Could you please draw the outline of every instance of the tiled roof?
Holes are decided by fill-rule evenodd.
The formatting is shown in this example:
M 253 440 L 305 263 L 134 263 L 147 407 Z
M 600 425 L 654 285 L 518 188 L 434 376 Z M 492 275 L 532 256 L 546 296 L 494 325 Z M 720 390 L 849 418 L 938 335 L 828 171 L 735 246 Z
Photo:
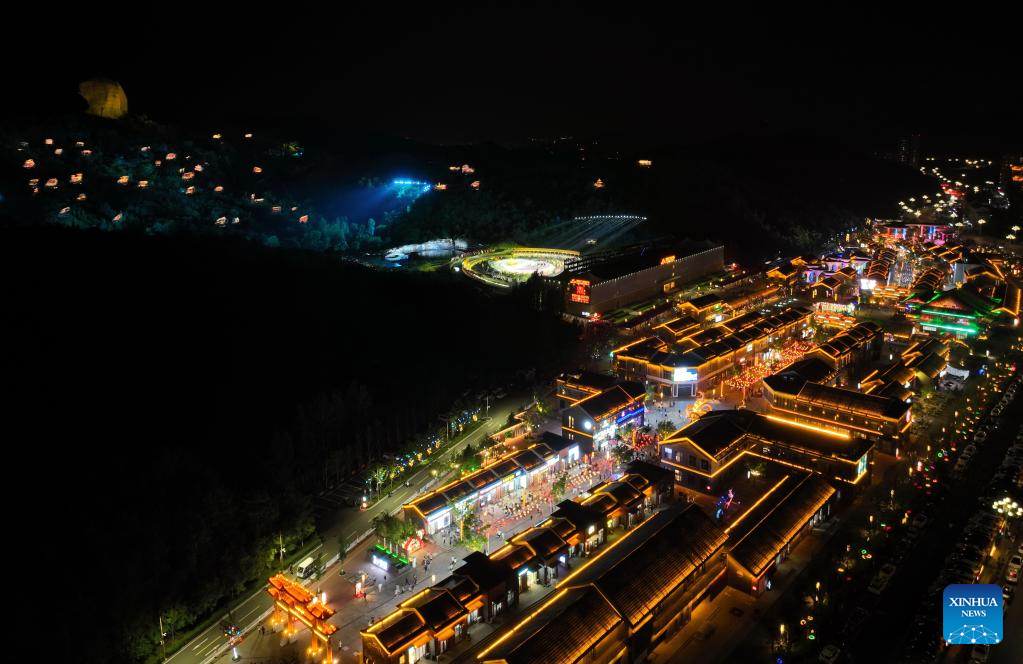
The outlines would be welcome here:
M 428 630 L 422 618 L 415 611 L 399 611 L 391 615 L 396 617 L 390 622 L 385 622 L 381 628 L 368 630 L 377 637 L 385 649 L 389 652 L 393 652 L 414 640 L 414 639 Z
M 471 579 L 482 589 L 489 589 L 495 587 L 513 576 L 512 570 L 506 563 L 492 559 L 481 552 L 473 552 L 464 558 L 464 563 L 453 572 L 458 575 L 462 575 Z
M 535 613 L 517 623 L 495 646 L 480 655 L 482 662 L 504 661 L 510 664 L 524 664 L 579 661 L 624 621 L 634 627 L 643 621 L 665 597 L 680 586 L 702 564 L 723 548 L 728 537 L 697 505 L 676 506 L 655 514 L 624 536 L 612 549 L 596 558 L 575 576 L 566 580 L 566 585 Z
M 713 456 L 741 438 L 746 433 L 739 421 L 734 417 L 725 414 L 731 411 L 711 411 L 673 434 L 667 442 L 684 437 L 689 439 L 709 454 Z
M 664 522 L 662 527 L 642 538 L 638 546 L 606 570 L 594 569 L 600 575 L 591 580 L 598 587 L 630 625 L 635 626 L 702 564 L 724 545 L 728 536 L 698 507 L 690 506 L 675 517 Z M 579 584 L 588 581 L 588 574 L 572 581 Z
M 516 626 L 516 630 L 496 647 L 481 657 L 481 661 L 503 661 L 509 664 L 542 664 L 575 662 L 621 624 L 621 618 L 604 596 L 593 586 L 568 589 L 557 595 L 538 612 Z
M 884 417 L 894 419 L 902 417 L 911 406 L 897 399 L 882 397 L 846 389 L 806 382 L 800 390 L 798 396 L 799 401 L 810 406 L 818 406 L 837 409 L 871 417 Z
M 771 507 L 763 507 L 761 514 L 748 514 L 743 523 L 748 530 L 731 545 L 729 555 L 755 576 L 759 576 L 771 563 L 775 557 L 811 517 L 835 493 L 835 489 L 817 475 L 809 475 L 787 493 L 780 501 L 767 503 Z
M 431 587 L 401 604 L 401 609 L 412 609 L 420 614 L 428 627 L 432 630 L 437 631 L 459 617 L 467 613 L 464 608 L 449 591 L 435 587 Z

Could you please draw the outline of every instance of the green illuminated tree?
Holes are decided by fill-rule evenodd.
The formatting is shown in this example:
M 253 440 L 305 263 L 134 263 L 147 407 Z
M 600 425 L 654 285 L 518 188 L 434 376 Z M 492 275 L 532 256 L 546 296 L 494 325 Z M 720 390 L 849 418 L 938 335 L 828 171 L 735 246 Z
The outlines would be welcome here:
M 631 461 L 635 458 L 635 452 L 630 446 L 623 444 L 617 444 L 612 450 L 612 455 L 615 459 L 616 465 L 622 465 Z
M 473 550 L 480 551 L 486 543 L 483 534 L 484 528 L 479 516 L 477 506 L 473 504 L 467 503 L 461 506 L 456 506 L 452 508 L 453 521 L 457 525 L 459 542 L 464 546 Z
M 552 484 L 551 489 L 552 497 L 555 503 L 558 503 L 565 494 L 567 486 L 568 476 L 568 472 L 562 472 L 559 476 Z

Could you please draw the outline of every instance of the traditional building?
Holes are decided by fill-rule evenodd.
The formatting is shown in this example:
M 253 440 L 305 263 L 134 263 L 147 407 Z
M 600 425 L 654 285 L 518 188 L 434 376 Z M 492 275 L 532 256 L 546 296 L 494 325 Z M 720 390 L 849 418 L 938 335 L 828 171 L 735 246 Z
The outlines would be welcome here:
M 609 388 L 576 401 L 564 408 L 562 412 L 562 435 L 570 441 L 576 441 L 584 443 L 595 452 L 605 450 L 616 435 L 619 428 L 631 423 L 641 427 L 644 421 L 646 389 L 642 383 L 634 381 L 620 381 Z
M 713 411 L 688 424 L 658 443 L 660 463 L 675 472 L 676 485 L 699 492 L 713 492 L 726 477 L 725 472 L 746 456 L 760 457 L 819 474 L 831 480 L 856 485 L 867 475 L 874 446 L 872 441 L 845 433 L 776 416 L 741 409 Z
M 538 474 L 550 472 L 558 463 L 562 455 L 541 442 L 524 450 L 512 452 L 498 459 L 481 469 L 416 498 L 403 506 L 405 517 L 427 533 L 432 534 L 452 524 L 452 509 L 470 504 L 485 505 L 515 491 L 525 489 Z
M 619 376 L 647 381 L 663 395 L 672 397 L 695 396 L 697 392 L 714 390 L 727 376 L 726 371 L 734 367 L 755 365 L 764 361 L 774 345 L 790 338 L 802 338 L 808 334 L 813 312 L 805 307 L 789 307 L 780 310 L 748 313 L 723 322 L 712 327 L 690 333 L 672 342 L 657 336 L 645 337 L 613 351 L 612 367 Z
M 469 624 L 467 608 L 448 590 L 431 586 L 398 605 L 398 609 L 382 620 L 361 632 L 364 662 L 374 664 L 413 664 L 427 657 L 436 658 L 464 638 Z
M 832 501 L 837 492 L 830 484 L 819 476 L 809 473 L 793 473 L 782 478 L 725 528 L 729 538 L 727 559 L 729 583 L 741 591 L 757 596 L 771 588 L 773 574 L 802 536 L 829 516 Z
M 900 397 L 861 393 L 857 391 L 814 382 L 806 377 L 805 371 L 790 366 L 775 374 L 764 378 L 764 394 L 773 414 L 795 421 L 834 431 L 851 433 L 853 437 L 865 437 L 877 442 L 888 440 L 894 447 L 912 423 L 911 403 Z
M 883 336 L 880 326 L 871 321 L 858 324 L 835 335 L 827 341 L 811 351 L 808 355 L 818 358 L 836 370 L 863 359 L 879 351 Z
M 694 607 L 723 586 L 726 566 L 724 549 L 727 537 L 695 504 L 659 512 L 559 583 L 556 593 L 531 614 L 516 622 L 477 655 L 478 662 L 501 664 L 547 664 L 551 662 L 607 662 L 642 661 L 656 644 L 675 633 L 690 620 Z

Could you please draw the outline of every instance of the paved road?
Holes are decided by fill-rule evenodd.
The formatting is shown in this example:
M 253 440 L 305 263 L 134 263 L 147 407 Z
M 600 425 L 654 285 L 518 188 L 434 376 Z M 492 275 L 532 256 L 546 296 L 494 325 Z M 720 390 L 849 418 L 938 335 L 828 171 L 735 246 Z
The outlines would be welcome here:
M 324 544 L 314 550 L 313 555 L 322 549 L 328 561 L 337 554 L 338 535 L 343 532 L 352 541 L 371 527 L 372 519 L 381 514 L 394 512 L 416 495 L 434 478 L 425 467 L 410 478 L 410 487 L 400 485 L 387 496 L 363 511 L 356 508 L 342 508 L 329 520 L 330 526 L 321 530 L 320 535 Z M 511 413 L 532 400 L 531 392 L 522 389 L 493 404 L 489 410 L 489 417 L 482 426 L 446 450 L 432 466 L 436 468 L 444 468 L 453 455 L 458 454 L 466 445 L 477 443 L 483 436 L 501 429 Z M 200 634 L 166 660 L 173 664 L 202 664 L 209 661 L 227 645 L 221 626 L 218 622 Z M 268 595 L 261 588 L 221 617 L 225 620 L 245 629 L 271 609 L 272 604 Z
M 992 434 L 974 457 L 965 476 L 952 484 L 931 517 L 931 525 L 921 537 L 916 547 L 888 587 L 884 599 L 864 624 L 861 634 L 871 634 L 870 638 L 851 645 L 850 649 L 858 661 L 866 661 L 876 656 L 876 642 L 888 643 L 892 652 L 900 652 L 902 642 L 909 636 L 912 621 L 929 584 L 938 576 L 945 563 L 945 558 L 958 541 L 956 535 L 978 508 L 977 498 L 983 494 L 992 475 L 1003 459 L 1005 452 L 1023 421 L 1023 409 L 1006 409 L 1001 427 Z M 941 610 L 940 604 L 932 609 L 940 623 Z

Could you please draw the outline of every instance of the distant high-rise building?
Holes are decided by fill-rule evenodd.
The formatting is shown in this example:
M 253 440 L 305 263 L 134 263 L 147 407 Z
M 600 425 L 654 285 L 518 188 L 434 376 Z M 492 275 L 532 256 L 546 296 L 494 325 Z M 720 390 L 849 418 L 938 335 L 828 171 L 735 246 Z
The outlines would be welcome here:
M 899 138 L 896 153 L 896 161 L 916 167 L 919 165 L 920 137 L 920 133 L 914 133 Z

